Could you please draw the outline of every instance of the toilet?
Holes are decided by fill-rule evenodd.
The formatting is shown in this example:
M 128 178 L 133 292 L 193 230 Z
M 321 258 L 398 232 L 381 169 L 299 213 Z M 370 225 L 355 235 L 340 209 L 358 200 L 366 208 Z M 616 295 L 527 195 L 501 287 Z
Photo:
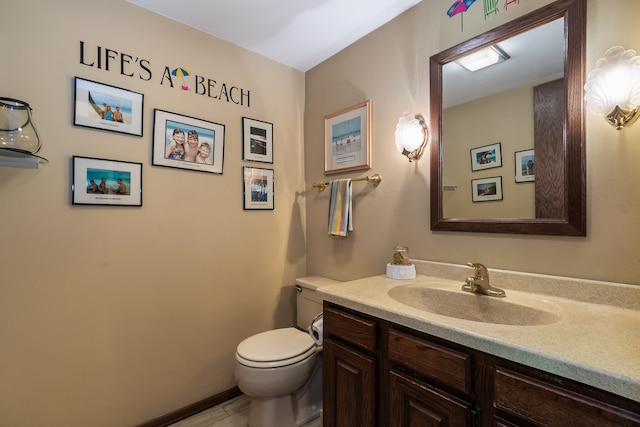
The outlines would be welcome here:
M 298 427 L 319 416 L 322 406 L 322 372 L 321 341 L 313 339 L 308 329 L 322 310 L 322 300 L 316 293 L 316 288 L 339 282 L 319 276 L 313 276 L 296 279 L 297 301 L 297 328 L 289 327 L 262 332 L 247 338 L 238 345 L 236 350 L 234 375 L 240 390 L 251 399 L 248 421 L 248 427 Z

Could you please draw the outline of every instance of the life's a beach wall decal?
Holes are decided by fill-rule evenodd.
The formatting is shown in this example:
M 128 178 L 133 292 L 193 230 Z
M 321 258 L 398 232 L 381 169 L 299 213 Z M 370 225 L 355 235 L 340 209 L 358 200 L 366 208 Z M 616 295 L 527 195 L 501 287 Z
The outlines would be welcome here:
M 162 86 L 170 88 L 176 88 L 182 91 L 224 102 L 250 108 L 250 90 L 228 83 L 219 81 L 213 78 L 196 73 L 192 73 L 188 67 L 183 67 L 179 64 L 155 68 L 152 65 L 151 60 L 102 46 L 88 46 L 81 40 L 79 46 L 79 60 L 81 65 L 110 72 L 117 72 L 122 75 L 150 82 L 156 82 Z

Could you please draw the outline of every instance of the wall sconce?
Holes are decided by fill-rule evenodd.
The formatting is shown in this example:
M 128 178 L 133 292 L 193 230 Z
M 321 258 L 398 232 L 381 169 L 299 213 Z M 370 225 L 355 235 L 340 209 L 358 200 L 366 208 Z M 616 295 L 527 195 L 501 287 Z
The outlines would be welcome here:
M 589 109 L 595 114 L 604 116 L 606 120 L 618 130 L 635 121 L 640 113 L 640 58 L 634 50 L 626 50 L 620 46 L 616 46 L 607 50 L 604 57 L 597 61 L 595 67 L 589 74 L 585 87 L 585 100 Z
M 0 97 L 0 166 L 31 168 L 38 168 L 40 161 L 46 162 L 47 160 L 39 156 L 34 155 L 41 149 L 41 143 L 31 117 L 31 107 L 25 102 L 10 98 Z
M 419 159 L 422 155 L 428 140 L 428 129 L 424 117 L 419 114 L 413 115 L 409 113 L 405 112 L 400 118 L 396 127 L 395 134 L 395 138 L 396 146 L 399 152 L 407 157 L 410 161 Z

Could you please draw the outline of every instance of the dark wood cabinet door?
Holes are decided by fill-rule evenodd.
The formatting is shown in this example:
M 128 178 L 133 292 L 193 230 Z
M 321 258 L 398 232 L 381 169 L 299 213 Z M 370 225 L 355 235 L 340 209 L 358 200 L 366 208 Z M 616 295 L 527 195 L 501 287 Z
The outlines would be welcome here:
M 375 378 L 376 362 L 374 357 L 358 352 L 327 337 L 324 341 L 323 360 L 323 409 L 324 427 L 372 427 L 376 426 L 375 411 Z
M 585 427 L 640 427 L 640 414 L 572 391 L 567 390 L 525 375 L 504 368 L 498 367 L 495 374 L 495 388 L 494 405 L 497 409 L 513 415 L 534 425 L 542 425 L 552 427 L 576 426 Z
M 427 384 L 400 373 L 391 371 L 389 375 L 390 400 L 389 427 L 465 427 L 471 424 L 471 405 Z
M 509 361 L 383 320 L 332 305 L 325 301 L 323 371 L 324 427 L 459 427 L 463 426 L 502 427 L 640 427 L 640 403 L 546 372 Z
M 564 154 L 565 150 L 564 137 L 564 79 L 559 79 L 534 87 L 534 141 L 535 155 L 534 160 L 535 188 L 535 218 L 566 218 L 564 186 L 565 180 L 565 169 Z

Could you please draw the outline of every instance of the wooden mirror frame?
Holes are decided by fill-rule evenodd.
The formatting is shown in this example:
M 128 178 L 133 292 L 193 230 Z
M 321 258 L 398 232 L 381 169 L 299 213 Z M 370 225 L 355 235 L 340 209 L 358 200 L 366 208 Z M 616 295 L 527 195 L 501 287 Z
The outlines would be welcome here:
M 585 81 L 586 21 L 586 0 L 559 0 L 430 57 L 430 115 L 432 139 L 431 144 L 430 175 L 431 231 L 452 231 L 578 236 L 586 236 L 586 173 L 583 89 Z M 565 205 L 563 218 L 540 219 L 490 218 L 443 218 L 442 116 L 442 71 L 443 65 L 480 48 L 497 43 L 508 38 L 560 18 L 564 18 L 565 28 L 565 55 L 564 59 L 565 97 L 565 121 L 564 134 L 565 164 L 564 185 Z

